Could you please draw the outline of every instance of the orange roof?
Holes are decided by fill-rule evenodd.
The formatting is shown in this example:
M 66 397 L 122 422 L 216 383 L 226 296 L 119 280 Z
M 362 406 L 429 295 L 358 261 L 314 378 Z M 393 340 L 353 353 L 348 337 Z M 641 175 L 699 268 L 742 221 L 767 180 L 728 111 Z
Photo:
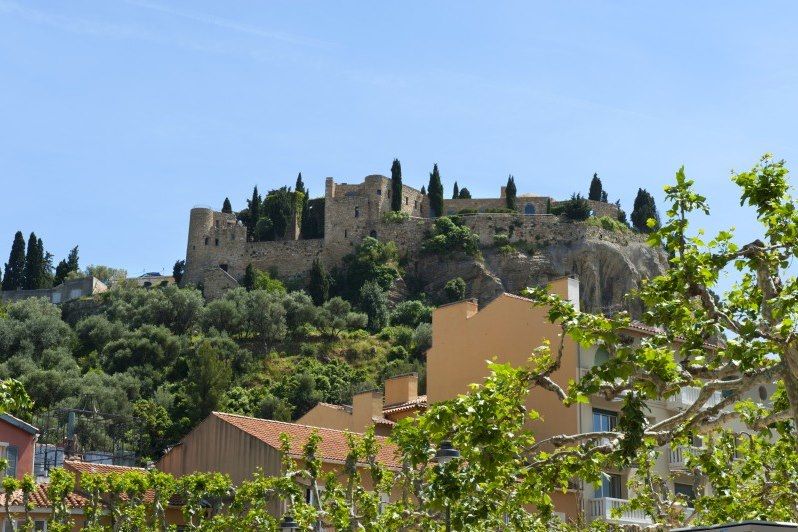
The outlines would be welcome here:
M 37 484 L 34 490 L 30 495 L 30 501 L 34 507 L 42 508 L 52 506 L 47 493 L 47 489 L 49 484 Z M 89 501 L 87 498 L 73 491 L 67 496 L 66 501 L 67 506 L 73 508 L 81 508 L 87 505 Z M 9 506 L 21 506 L 23 503 L 23 495 L 21 489 L 17 489 L 13 493 L 9 502 Z M 5 501 L 6 497 L 5 493 L 0 493 L 0 507 L 5 506 Z
M 388 405 L 383 408 L 383 414 L 387 414 L 399 412 L 407 410 L 418 409 L 426 409 L 427 405 L 427 395 L 421 395 L 414 399 L 406 402 Z
M 321 438 L 318 448 L 319 456 L 324 462 L 344 463 L 349 452 L 347 440 L 347 432 L 333 429 L 315 427 L 293 423 L 262 419 L 227 413 L 213 412 L 212 414 L 221 420 L 234 426 L 277 450 L 281 448 L 280 435 L 284 433 L 289 437 L 291 446 L 291 457 L 296 458 L 301 458 L 303 447 L 314 430 Z M 377 461 L 388 467 L 398 469 L 402 466 L 397 454 L 397 448 L 384 437 L 376 436 L 380 449 L 377 455 Z
M 146 471 L 146 469 L 138 467 L 122 466 L 88 462 L 68 460 L 64 460 L 65 469 L 74 471 L 80 473 L 94 473 L 98 474 L 117 473 L 121 473 L 129 471 Z

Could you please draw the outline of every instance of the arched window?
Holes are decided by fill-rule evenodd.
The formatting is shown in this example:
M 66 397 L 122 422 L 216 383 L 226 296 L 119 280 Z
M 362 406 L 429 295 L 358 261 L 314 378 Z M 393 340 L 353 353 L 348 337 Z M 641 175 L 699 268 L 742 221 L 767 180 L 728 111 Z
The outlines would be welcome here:
M 536 214 L 535 206 L 531 203 L 526 203 L 524 207 L 524 214 L 528 215 L 532 215 Z
M 594 356 L 594 366 L 602 365 L 608 361 L 610 357 L 609 353 L 606 349 L 602 347 L 598 347 Z

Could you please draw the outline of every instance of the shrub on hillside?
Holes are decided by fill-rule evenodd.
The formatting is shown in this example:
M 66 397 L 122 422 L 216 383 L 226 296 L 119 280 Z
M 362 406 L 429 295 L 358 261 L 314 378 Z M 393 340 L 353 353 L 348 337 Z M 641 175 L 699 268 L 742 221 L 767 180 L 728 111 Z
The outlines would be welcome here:
M 419 324 L 425 322 L 430 322 L 433 308 L 424 304 L 421 300 L 410 300 L 399 303 L 391 313 L 391 324 L 396 325 L 405 325 L 414 328 Z
M 455 252 L 461 252 L 476 257 L 480 255 L 478 244 L 479 244 L 478 236 L 466 226 L 457 218 L 448 217 L 444 216 L 435 220 L 432 230 L 427 237 L 422 243 L 422 250 L 427 253 L 449 254 Z
M 466 285 L 465 281 L 462 278 L 458 277 L 448 281 L 444 287 L 444 292 L 448 301 L 450 302 L 459 301 L 465 299 Z

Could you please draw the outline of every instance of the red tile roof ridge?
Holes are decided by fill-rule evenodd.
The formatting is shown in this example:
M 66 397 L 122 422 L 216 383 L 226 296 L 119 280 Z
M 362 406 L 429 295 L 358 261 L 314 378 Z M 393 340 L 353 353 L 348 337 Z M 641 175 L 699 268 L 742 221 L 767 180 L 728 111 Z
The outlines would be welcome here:
M 106 473 L 120 471 L 146 471 L 145 468 L 133 466 L 127 466 L 87 462 L 79 460 L 64 460 L 64 465 L 81 472 L 98 473 Z
M 312 429 L 319 431 L 330 432 L 345 434 L 349 433 L 351 434 L 358 435 L 358 433 L 354 433 L 350 431 L 302 424 L 294 422 L 290 422 L 259 418 L 237 414 L 214 411 L 211 413 L 219 417 L 227 416 L 256 421 L 273 424 L 277 424 L 289 426 L 293 426 Z M 386 440 L 388 439 L 382 436 L 374 436 L 379 439 Z

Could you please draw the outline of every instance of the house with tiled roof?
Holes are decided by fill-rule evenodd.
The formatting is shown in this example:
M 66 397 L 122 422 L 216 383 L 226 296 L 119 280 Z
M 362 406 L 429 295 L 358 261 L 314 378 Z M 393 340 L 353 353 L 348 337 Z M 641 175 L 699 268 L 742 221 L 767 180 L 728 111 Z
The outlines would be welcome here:
M 26 474 L 33 474 L 36 442 L 39 434 L 39 429 L 28 423 L 10 414 L 4 413 L 0 415 L 0 458 L 5 458 L 8 463 L 5 474 L 20 479 Z
M 177 444 L 168 450 L 156 465 L 160 470 L 178 477 L 198 472 L 220 472 L 230 476 L 235 485 L 251 477 L 259 468 L 266 476 L 278 476 L 282 474 L 281 434 L 286 434 L 290 443 L 290 456 L 301 463 L 303 448 L 314 431 L 319 435 L 318 453 L 324 471 L 341 471 L 349 452 L 348 440 L 346 431 L 264 419 L 219 412 L 213 412 Z M 385 438 L 377 436 L 378 451 L 377 460 L 390 469 L 399 470 L 401 466 L 396 447 Z M 274 515 L 282 515 L 282 501 L 272 501 Z M 364 475 L 364 489 L 369 489 L 368 475 Z M 358 464 L 365 468 L 368 464 Z
M 353 395 L 352 405 L 337 405 L 320 402 L 296 421 L 301 424 L 362 433 L 370 427 L 374 425 L 376 434 L 388 437 L 394 424 L 401 419 L 425 411 L 427 406 L 427 395 L 418 395 L 418 373 L 409 373 L 385 379 L 383 391 L 369 390 Z

